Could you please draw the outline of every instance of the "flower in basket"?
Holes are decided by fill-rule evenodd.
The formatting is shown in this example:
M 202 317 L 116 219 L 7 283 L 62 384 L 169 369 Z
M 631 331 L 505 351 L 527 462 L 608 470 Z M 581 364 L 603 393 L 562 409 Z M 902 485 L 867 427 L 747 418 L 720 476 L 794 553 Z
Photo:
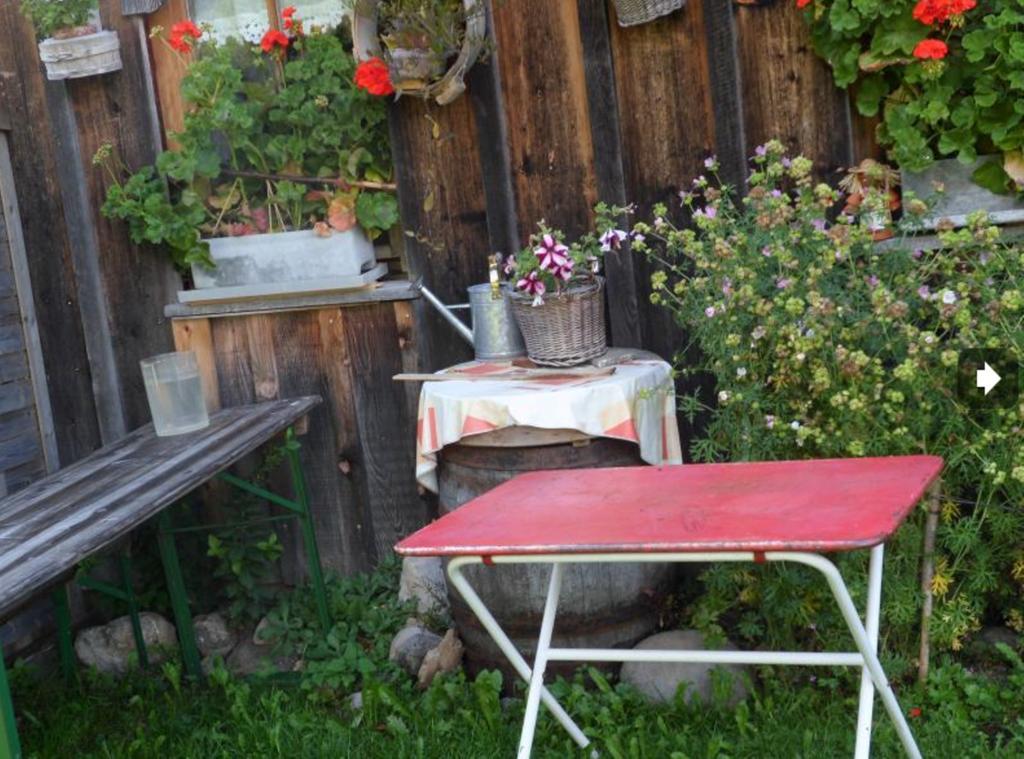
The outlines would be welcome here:
M 631 234 L 617 227 L 617 221 L 632 209 L 611 206 L 601 203 L 595 207 L 596 231 L 585 234 L 571 244 L 567 244 L 565 232 L 551 228 L 542 220 L 538 225 L 538 232 L 531 237 L 528 245 L 513 259 L 505 262 L 505 273 L 516 275 L 515 288 L 524 294 L 532 295 L 534 306 L 544 305 L 544 294 L 558 296 L 575 284 L 590 281 L 599 273 L 604 255 L 625 249 Z

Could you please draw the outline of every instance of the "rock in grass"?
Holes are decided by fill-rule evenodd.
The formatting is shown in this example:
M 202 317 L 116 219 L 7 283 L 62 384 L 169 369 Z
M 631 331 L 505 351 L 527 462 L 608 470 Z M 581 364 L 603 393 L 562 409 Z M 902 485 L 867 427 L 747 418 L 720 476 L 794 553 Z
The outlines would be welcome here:
M 427 652 L 418 671 L 418 684 L 420 688 L 426 689 L 438 674 L 455 671 L 461 664 L 464 650 L 463 644 L 458 638 L 454 629 L 449 629 L 439 644 L 434 648 Z
M 449 605 L 442 559 L 438 557 L 406 557 L 403 561 L 398 597 L 400 601 L 415 600 L 418 613 L 422 615 L 437 614 L 446 616 L 449 612 Z
M 427 653 L 441 642 L 441 637 L 419 625 L 410 625 L 399 631 L 392 641 L 389 653 L 389 659 L 400 666 L 411 675 L 416 676 Z
M 680 685 L 686 688 L 686 701 L 691 703 L 695 696 L 704 702 L 710 702 L 713 697 L 712 670 L 718 668 L 726 670 L 732 677 L 732 689 L 731 704 L 737 703 L 746 697 L 747 691 L 744 675 L 746 668 L 741 665 L 715 665 L 700 663 L 651 663 L 627 662 L 622 667 L 619 679 L 635 688 L 651 703 L 671 703 Z M 675 630 L 656 634 L 645 639 L 635 646 L 636 651 L 656 649 L 679 651 L 703 650 L 707 648 L 703 635 L 696 630 Z M 722 650 L 738 650 L 731 643 L 725 643 Z
M 197 646 L 204 657 L 218 656 L 226 657 L 237 643 L 237 637 L 228 625 L 223 615 L 217 612 L 195 616 L 193 623 Z
M 274 655 L 272 645 L 257 645 L 251 639 L 243 638 L 230 653 L 225 662 L 225 666 L 233 675 L 241 677 L 269 671 L 288 672 L 294 669 L 298 661 L 297 657 L 284 655 Z
M 122 674 L 128 671 L 133 662 L 138 662 L 130 616 L 123 616 L 101 626 L 83 629 L 77 636 L 74 646 L 77 657 L 82 664 L 109 674 Z M 141 612 L 140 621 L 150 663 L 159 663 L 165 658 L 164 651 L 172 649 L 176 646 L 176 635 L 174 626 L 161 615 L 150 612 Z

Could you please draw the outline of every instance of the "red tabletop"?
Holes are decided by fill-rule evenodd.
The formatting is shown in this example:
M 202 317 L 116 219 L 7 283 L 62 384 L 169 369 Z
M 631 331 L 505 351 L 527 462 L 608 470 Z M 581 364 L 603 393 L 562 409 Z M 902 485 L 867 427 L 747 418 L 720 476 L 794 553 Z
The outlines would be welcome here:
M 401 541 L 395 548 L 399 554 L 426 556 L 475 556 L 601 552 L 842 551 L 874 546 L 888 539 L 940 473 L 943 459 L 931 456 L 898 457 L 543 471 L 521 475 L 479 497 Z

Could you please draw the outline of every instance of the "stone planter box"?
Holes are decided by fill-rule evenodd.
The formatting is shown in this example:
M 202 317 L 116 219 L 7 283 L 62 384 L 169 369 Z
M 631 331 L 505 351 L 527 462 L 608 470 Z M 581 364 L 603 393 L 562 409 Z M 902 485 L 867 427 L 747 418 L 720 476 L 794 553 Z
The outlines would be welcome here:
M 376 263 L 374 246 L 360 229 L 354 229 L 322 238 L 311 230 L 208 239 L 211 256 L 217 266 L 213 270 L 193 264 L 192 272 L 195 289 L 178 293 L 179 303 L 193 303 L 245 298 L 315 293 L 358 288 L 374 282 L 386 273 L 387 265 Z
M 972 182 L 972 176 L 976 168 L 994 157 L 985 156 L 970 164 L 964 164 L 955 159 L 938 160 L 922 172 L 901 171 L 901 182 L 903 193 L 910 191 L 923 200 L 936 202 L 931 214 L 923 220 L 925 229 L 936 229 L 940 220 L 949 219 L 956 227 L 965 226 L 967 215 L 978 210 L 986 210 L 996 224 L 1008 224 L 1024 222 L 1024 205 L 1015 194 L 998 195 Z M 945 192 L 940 196 L 936 196 L 936 182 L 945 186 Z
M 58 80 L 94 76 L 120 70 L 122 66 L 119 38 L 115 32 L 107 30 L 101 30 L 94 33 L 62 39 L 46 39 L 38 44 L 40 58 L 45 66 L 48 80 Z

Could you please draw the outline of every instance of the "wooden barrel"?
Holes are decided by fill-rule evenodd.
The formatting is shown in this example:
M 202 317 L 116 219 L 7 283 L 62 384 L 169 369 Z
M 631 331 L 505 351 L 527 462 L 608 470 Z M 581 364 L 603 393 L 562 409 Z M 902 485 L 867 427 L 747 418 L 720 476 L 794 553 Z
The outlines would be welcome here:
M 658 623 L 658 603 L 673 575 L 674 567 L 663 564 L 630 563 L 626 564 L 575 564 L 566 566 L 554 634 L 555 646 L 598 647 L 630 647 L 653 631 Z M 642 465 L 636 444 L 607 439 L 578 439 L 574 442 L 518 447 L 482 447 L 476 444 L 445 446 L 439 458 L 439 504 L 444 514 L 525 471 Z M 550 575 L 550 565 L 496 565 L 465 568 L 466 577 L 520 651 L 532 662 Z M 507 685 L 519 678 L 453 587 L 449 591 L 455 623 L 466 648 L 466 667 L 472 675 L 483 669 L 502 669 Z M 552 663 L 548 668 L 567 675 L 579 665 L 572 663 Z

